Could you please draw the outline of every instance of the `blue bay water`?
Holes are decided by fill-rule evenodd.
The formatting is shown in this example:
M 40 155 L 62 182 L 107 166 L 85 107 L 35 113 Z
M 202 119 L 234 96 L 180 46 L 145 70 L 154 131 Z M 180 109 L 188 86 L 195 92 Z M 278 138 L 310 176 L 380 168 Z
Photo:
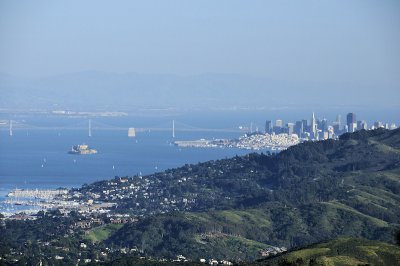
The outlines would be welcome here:
M 88 117 L 68 117 L 49 115 L 24 115 L 0 114 L 0 120 L 7 120 L 12 119 L 15 126 L 13 136 L 9 136 L 7 125 L 0 127 L 0 202 L 11 189 L 20 188 L 41 188 L 78 187 L 86 183 L 112 178 L 116 176 L 130 176 L 142 173 L 143 175 L 181 166 L 187 163 L 194 163 L 246 154 L 248 150 L 212 148 L 180 148 L 170 144 L 173 140 L 171 131 L 153 131 L 137 132 L 136 138 L 128 138 L 127 133 L 129 127 L 142 128 L 171 128 L 173 118 L 176 122 L 176 140 L 184 140 L 222 138 L 230 139 L 239 137 L 245 132 L 232 132 L 228 130 L 237 129 L 241 126 L 249 127 L 252 122 L 254 129 L 258 128 L 262 130 L 266 119 L 282 118 L 286 121 L 307 118 L 308 110 L 286 111 L 279 110 L 271 111 L 263 111 L 253 112 L 233 111 L 208 113 L 200 112 L 186 114 L 170 113 L 146 116 L 132 115 L 125 117 L 91 117 L 93 128 L 92 137 L 88 137 Z M 86 143 L 100 153 L 89 155 L 72 155 L 68 153 L 72 145 Z M 360 116 L 369 120 L 384 117 L 390 121 L 396 121 L 397 115 L 386 116 L 394 112 L 387 112 L 385 117 L 378 112 L 375 116 L 372 114 Z M 219 131 L 186 131 L 197 128 L 221 129 Z M 332 111 L 326 114 L 334 120 L 336 111 Z M 104 130 L 108 128 L 113 130 Z
M 32 118 L 23 118 L 27 124 L 46 125 L 47 129 L 15 129 L 10 137 L 7 130 L 0 130 L 0 196 L 3 200 L 8 191 L 15 188 L 43 188 L 76 187 L 99 180 L 109 179 L 115 176 L 130 176 L 141 173 L 144 175 L 181 166 L 187 163 L 195 163 L 215 159 L 220 159 L 250 153 L 245 150 L 221 148 L 181 148 L 174 146 L 171 131 L 153 131 L 137 132 L 136 138 L 128 138 L 127 133 L 128 124 L 125 118 L 111 118 L 103 119 L 101 123 L 110 123 L 125 129 L 103 130 L 94 128 L 90 138 L 86 128 L 64 130 L 51 128 L 73 123 L 86 125 L 88 120 L 83 118 L 73 120 L 64 118 L 65 121 L 46 117 Z M 236 138 L 240 136 L 241 132 L 203 132 L 181 131 L 177 130 L 175 140 L 186 140 L 204 138 L 208 139 L 217 138 Z M 76 155 L 68 154 L 71 145 L 86 143 L 91 147 L 98 150 L 98 154 L 88 155 Z M 170 119 L 161 121 L 154 121 L 155 124 L 170 123 Z

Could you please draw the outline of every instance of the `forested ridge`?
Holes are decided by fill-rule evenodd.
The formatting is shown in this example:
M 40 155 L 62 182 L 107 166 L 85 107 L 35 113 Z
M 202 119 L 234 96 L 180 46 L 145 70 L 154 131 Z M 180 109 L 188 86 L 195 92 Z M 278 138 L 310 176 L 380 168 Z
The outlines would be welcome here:
M 178 253 L 189 254 L 196 257 L 207 254 L 222 258 L 228 254 L 230 258 L 237 260 L 257 257 L 259 248 L 265 245 L 296 247 L 340 236 L 352 236 L 389 241 L 393 241 L 393 230 L 397 227 L 400 220 L 400 130 L 389 131 L 383 130 L 361 131 L 351 134 L 345 134 L 338 141 L 332 140 L 302 143 L 276 155 L 250 154 L 246 156 L 191 165 L 168 171 L 159 175 L 167 174 L 171 179 L 190 178 L 191 182 L 179 183 L 178 193 L 195 193 L 199 196 L 194 211 L 160 215 L 143 218 L 137 223 L 127 225 L 105 241 L 109 243 L 123 243 L 130 246 L 137 246 L 154 256 L 167 256 Z
M 117 203 L 113 211 L 133 216 L 139 219 L 119 227 L 100 227 L 84 233 L 69 234 L 67 224 L 73 224 L 74 220 L 80 219 L 78 214 L 62 217 L 54 212 L 43 214 L 34 221 L 3 221 L 0 231 L 6 238 L 0 239 L 1 253 L 6 254 L 9 247 L 15 250 L 41 250 L 33 243 L 45 241 L 56 244 L 60 251 L 51 250 L 52 254 L 61 251 L 72 261 L 76 256 L 73 251 L 80 242 L 92 239 L 93 243 L 82 254 L 88 257 L 98 258 L 100 252 L 109 247 L 112 251 L 124 248 L 137 250 L 141 256 L 156 258 L 174 258 L 180 254 L 195 261 L 201 258 L 228 259 L 234 261 L 250 261 L 260 258 L 260 251 L 272 246 L 292 249 L 343 236 L 394 242 L 394 233 L 400 226 L 400 129 L 392 130 L 379 129 L 371 131 L 361 131 L 342 135 L 339 140 L 329 140 L 299 144 L 277 154 L 263 154 L 253 153 L 243 156 L 188 165 L 143 177 L 139 176 L 126 177 L 124 183 L 119 182 L 120 177 L 87 185 L 75 191 L 87 195 L 98 195 L 98 200 Z M 145 188 L 146 197 L 133 197 L 130 189 L 119 189 L 132 185 L 137 188 L 141 183 L 140 192 Z M 104 260 L 108 261 L 119 256 L 115 254 Z M 113 190 L 115 194 L 103 192 Z

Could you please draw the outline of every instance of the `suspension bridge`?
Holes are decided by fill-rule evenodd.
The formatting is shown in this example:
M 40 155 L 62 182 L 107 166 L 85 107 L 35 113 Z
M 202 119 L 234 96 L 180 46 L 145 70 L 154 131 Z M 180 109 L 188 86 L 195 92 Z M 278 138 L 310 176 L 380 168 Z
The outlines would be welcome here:
M 163 131 L 170 131 L 173 138 L 177 132 L 224 132 L 241 133 L 250 132 L 248 127 L 234 128 L 207 128 L 194 126 L 175 120 L 164 122 L 160 124 L 152 126 L 143 127 L 132 124 L 126 125 L 115 125 L 92 119 L 85 120 L 82 120 L 76 123 L 64 125 L 38 125 L 28 123 L 24 121 L 14 120 L 3 121 L 0 125 L 0 130 L 8 130 L 11 137 L 14 131 L 21 130 L 56 130 L 60 131 L 67 130 L 87 130 L 89 138 L 92 134 L 92 131 L 102 130 L 121 131 L 129 131 L 133 129 L 136 133 L 140 132 Z

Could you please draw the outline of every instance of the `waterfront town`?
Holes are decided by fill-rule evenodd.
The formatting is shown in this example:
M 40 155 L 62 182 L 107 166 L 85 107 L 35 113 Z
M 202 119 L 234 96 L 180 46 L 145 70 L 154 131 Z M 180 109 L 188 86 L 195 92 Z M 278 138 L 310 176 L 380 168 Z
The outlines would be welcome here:
M 45 218 L 69 220 L 56 229 L 65 232 L 65 235 L 72 237 L 78 234 L 82 240 L 79 244 L 81 252 L 88 250 L 92 242 L 96 240 L 95 235 L 99 232 L 120 229 L 123 225 L 135 223 L 140 219 L 150 215 L 169 213 L 176 211 L 186 211 L 197 210 L 198 206 L 204 203 L 204 199 L 210 197 L 222 199 L 224 195 L 202 195 L 195 193 L 170 193 L 178 187 L 195 186 L 195 181 L 190 173 L 195 173 L 194 166 L 186 166 L 178 171 L 169 171 L 148 176 L 116 177 L 112 180 L 102 181 L 76 189 L 31 190 L 17 189 L 9 192 L 7 199 L 8 203 L 35 207 L 28 211 L 17 213 L 6 213 L 1 220 L 18 221 L 34 221 Z M 99 262 L 120 254 L 143 257 L 145 252 L 139 248 L 122 248 L 114 249 L 109 247 L 102 249 L 100 258 L 93 259 L 82 256 L 81 263 Z M 286 251 L 286 247 L 277 247 L 271 246 L 266 249 L 260 250 L 259 257 L 267 257 Z M 214 237 L 230 237 L 225 232 L 214 230 L 201 236 L 203 242 L 211 241 Z M 199 263 L 214 265 L 233 265 L 229 260 L 219 260 L 212 258 L 200 258 Z M 63 254 L 68 251 L 50 242 L 38 243 L 45 248 L 53 247 L 62 251 L 53 258 L 60 261 L 65 258 Z M 177 254 L 175 259 L 161 260 L 176 263 L 189 261 L 185 256 Z M 243 162 L 238 161 L 233 165 L 226 165 L 226 169 L 221 169 L 227 172 L 229 167 L 244 166 Z M 182 177 L 178 177 L 179 171 Z
M 279 135 L 265 133 L 265 134 L 256 133 L 252 134 L 247 134 L 237 139 L 229 140 L 225 139 L 207 140 L 203 139 L 190 141 L 175 141 L 174 144 L 180 147 L 207 148 L 219 147 L 222 148 L 235 148 L 251 150 L 260 150 L 267 149 L 273 151 L 278 151 L 283 150 L 291 146 L 295 145 L 299 143 L 299 137 L 295 134 L 277 134 Z

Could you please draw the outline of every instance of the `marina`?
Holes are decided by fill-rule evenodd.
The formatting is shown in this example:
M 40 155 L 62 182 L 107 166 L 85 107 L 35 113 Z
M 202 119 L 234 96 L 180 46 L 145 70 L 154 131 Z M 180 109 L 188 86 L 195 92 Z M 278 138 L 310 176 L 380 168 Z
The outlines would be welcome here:
M 40 189 L 42 190 L 37 189 L 31 190 L 33 189 L 14 189 L 7 194 L 7 197 L 12 198 L 16 198 L 16 199 L 21 198 L 25 198 L 46 199 L 51 199 L 65 195 L 68 193 L 68 189 Z
M 35 213 L 41 210 L 54 208 L 59 207 L 67 208 L 74 206 L 70 202 L 64 201 L 63 198 L 67 196 L 68 190 L 66 189 L 20 189 L 16 188 L 8 192 L 4 200 L 0 202 L 0 212 L 6 215 L 6 216 L 11 215 L 14 213 L 22 212 L 27 213 Z
M 68 211 L 72 210 L 76 210 L 80 212 L 88 212 L 92 211 L 107 212 L 109 208 L 113 207 L 116 204 L 88 201 L 84 201 L 84 202 L 77 200 L 71 195 L 67 189 L 14 189 L 7 194 L 6 199 L 0 202 L 0 213 L 1 213 L 8 217 L 17 213 L 34 214 L 42 210 L 48 210 L 55 209 Z

